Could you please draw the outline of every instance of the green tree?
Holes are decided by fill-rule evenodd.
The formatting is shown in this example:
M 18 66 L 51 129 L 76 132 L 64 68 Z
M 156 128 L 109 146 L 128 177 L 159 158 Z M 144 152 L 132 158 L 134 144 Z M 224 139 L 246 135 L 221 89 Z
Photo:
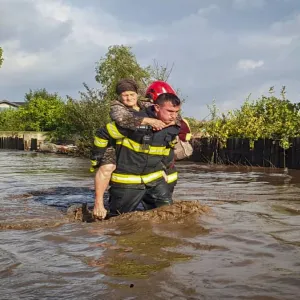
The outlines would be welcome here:
M 188 121 L 191 131 L 191 133 L 195 136 L 201 136 L 205 135 L 205 126 L 203 121 L 200 121 L 195 118 L 191 117 L 186 117 L 184 118 Z
M 148 67 L 151 77 L 151 81 L 159 80 L 164 81 L 168 81 L 171 74 L 173 70 L 174 64 L 174 62 L 170 68 L 167 62 L 165 65 L 160 65 L 157 60 L 154 60 L 152 66 Z
M 77 146 L 79 146 L 80 152 L 85 155 L 88 155 L 94 139 L 95 130 L 104 126 L 110 121 L 109 113 L 110 103 L 105 97 L 104 92 L 98 89 L 91 89 L 84 83 L 85 92 L 80 92 L 80 99 L 76 100 L 68 96 L 68 101 L 65 108 L 65 125 L 63 129 L 66 132 L 61 132 L 61 135 L 71 138 L 76 141 Z
M 101 84 L 106 99 L 111 100 L 117 99 L 116 98 L 115 88 L 118 81 L 123 78 L 131 78 L 135 80 L 139 85 L 143 89 L 148 83 L 151 78 L 150 67 L 143 68 L 137 61 L 135 55 L 132 53 L 131 48 L 123 45 L 115 45 L 109 47 L 105 57 L 101 58 L 97 64 L 95 69 L 96 73 L 95 80 Z
M 63 123 L 64 113 L 64 108 L 65 104 L 61 97 L 56 93 L 50 93 L 45 90 L 47 89 L 39 89 L 34 91 L 30 90 L 29 92 L 25 94 L 25 104 L 18 109 L 21 117 L 25 125 L 25 130 L 42 131 L 54 131 Z
M 3 57 L 3 51 L 1 47 L 0 48 L 0 69 L 4 60 Z
M 148 67 L 147 68 L 150 74 L 150 78 L 146 81 L 145 80 L 146 85 L 148 85 L 152 82 L 158 80 L 168 82 L 171 75 L 173 71 L 174 65 L 174 61 L 170 67 L 168 63 L 164 64 L 159 64 L 158 60 L 154 60 L 152 65 Z M 176 88 L 175 91 L 179 98 L 181 99 L 182 103 L 186 103 L 186 96 L 184 96 L 179 88 Z M 142 95 L 144 95 L 143 91 L 142 90 Z
M 0 112 L 0 130 L 7 131 L 20 131 L 25 130 L 25 125 L 21 117 L 20 111 L 18 109 L 14 109 L 8 108 L 10 109 L 6 109 Z
M 51 133 L 59 130 L 64 124 L 65 104 L 63 100 L 59 97 L 57 93 L 51 94 L 44 89 L 40 89 L 35 91 L 30 90 L 29 92 L 25 94 L 25 104 L 16 109 L 9 109 L 3 110 L 0 114 L 0 129 L 3 130 L 15 131 L 19 130 L 34 131 L 48 131 L 51 137 Z

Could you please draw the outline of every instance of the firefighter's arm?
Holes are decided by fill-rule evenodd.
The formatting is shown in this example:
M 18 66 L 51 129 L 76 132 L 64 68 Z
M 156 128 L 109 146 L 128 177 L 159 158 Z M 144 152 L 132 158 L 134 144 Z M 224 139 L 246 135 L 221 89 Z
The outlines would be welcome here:
M 178 135 L 173 135 L 170 140 L 166 146 L 167 149 L 169 149 L 169 155 L 162 158 L 162 164 L 164 167 L 164 171 L 165 171 L 170 168 L 174 164 L 175 152 L 174 153 L 176 145 L 178 142 Z
M 164 170 L 166 174 L 168 169 L 173 167 L 174 166 L 175 158 L 174 153 L 174 149 L 172 149 L 169 156 L 165 156 L 162 160 L 161 162 L 163 167 L 163 172 Z
M 113 121 L 119 126 L 126 129 L 134 130 L 139 126 L 144 125 L 148 125 L 152 126 L 155 130 L 160 130 L 167 126 L 161 121 L 155 118 L 150 118 L 136 115 L 133 111 L 131 111 L 124 105 L 117 101 L 116 101 L 112 103 L 110 111 L 110 116 Z

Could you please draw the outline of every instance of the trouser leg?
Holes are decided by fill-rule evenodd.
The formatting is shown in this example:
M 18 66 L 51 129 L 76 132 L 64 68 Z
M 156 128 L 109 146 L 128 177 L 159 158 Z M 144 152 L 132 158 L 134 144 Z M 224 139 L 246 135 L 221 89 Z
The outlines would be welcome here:
M 168 184 L 164 179 L 160 179 L 154 186 L 148 186 L 145 193 L 143 197 L 143 201 L 142 202 L 145 209 L 146 210 L 152 209 L 155 208 L 166 205 L 169 205 L 173 203 L 172 201 L 172 197 L 169 188 Z
M 168 184 L 170 193 L 171 193 L 172 196 L 174 191 L 174 190 L 177 183 L 177 179 L 176 181 L 169 183 Z
M 146 192 L 146 189 L 142 189 L 128 188 L 129 187 L 124 188 L 117 186 L 112 186 L 109 191 L 110 195 L 109 206 L 110 212 L 110 216 L 113 216 L 118 215 L 124 213 L 130 212 L 135 210 Z

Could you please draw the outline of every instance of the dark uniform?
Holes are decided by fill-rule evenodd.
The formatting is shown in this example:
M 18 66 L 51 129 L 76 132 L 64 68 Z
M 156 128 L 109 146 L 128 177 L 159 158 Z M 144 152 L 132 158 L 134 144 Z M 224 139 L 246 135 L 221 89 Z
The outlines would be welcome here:
M 117 160 L 116 163 L 116 169 L 112 174 L 110 185 L 110 199 L 109 203 L 111 216 L 135 210 L 141 201 L 146 209 L 149 209 L 172 203 L 172 197 L 167 183 L 163 177 L 164 166 L 168 165 L 172 161 L 174 153 L 174 145 L 180 129 L 179 125 L 170 126 L 159 131 L 153 131 L 151 127 L 147 126 L 140 126 L 134 130 L 119 127 L 115 122 L 106 125 L 106 127 L 97 131 L 94 144 L 95 144 L 92 155 L 92 159 L 97 160 L 105 151 L 108 146 L 115 143 Z M 144 117 L 151 117 L 152 108 L 148 108 L 147 113 L 143 111 L 134 114 Z
M 134 130 L 139 126 L 140 126 L 145 116 L 141 114 L 135 114 L 136 111 L 132 109 L 125 106 L 124 104 L 117 100 L 116 100 L 111 103 L 110 116 L 112 120 L 116 122 L 116 124 L 124 128 Z M 101 160 L 99 156 L 96 161 L 91 161 L 93 167 L 97 167 L 108 164 L 112 164 L 116 165 L 116 154 L 114 145 L 107 147 L 105 151 L 102 155 Z M 150 101 L 138 101 L 138 105 L 140 109 L 144 109 L 154 104 Z M 91 171 L 94 171 L 94 168 L 91 168 Z
M 125 106 L 124 104 L 117 100 L 113 101 L 111 105 L 110 116 L 112 120 L 116 122 L 117 125 L 123 128 L 134 130 L 141 125 L 142 121 L 145 117 L 149 117 L 156 118 L 155 114 L 151 108 L 153 104 L 153 100 L 147 99 L 150 101 L 138 101 L 138 106 L 142 109 L 147 109 L 148 114 L 146 116 L 142 114 L 138 113 L 134 110 Z M 93 172 L 96 168 L 102 166 L 100 165 L 112 164 L 116 165 L 116 158 L 115 145 L 114 141 L 111 141 L 111 145 L 107 147 L 105 151 L 98 154 L 97 158 L 91 160 L 92 169 L 89 169 Z M 177 170 L 175 166 L 175 160 L 173 159 L 166 165 L 164 167 L 165 174 L 167 175 L 167 181 L 172 194 L 177 183 L 178 178 L 178 174 Z M 191 138 L 191 131 L 187 120 L 181 118 L 179 115 L 176 121 L 177 126 L 180 126 L 179 139 L 184 142 L 188 142 Z M 177 150 L 177 146 L 175 144 L 175 154 Z

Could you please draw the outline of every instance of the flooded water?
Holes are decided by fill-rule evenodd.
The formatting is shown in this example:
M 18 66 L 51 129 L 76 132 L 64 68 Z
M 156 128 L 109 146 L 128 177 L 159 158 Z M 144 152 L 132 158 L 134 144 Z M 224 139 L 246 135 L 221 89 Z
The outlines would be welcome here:
M 83 203 L 93 204 L 93 176 L 88 172 L 89 162 L 85 159 L 37 153 L 0 151 L 0 286 L 1 290 L 0 299 L 240 299 L 299 299 L 300 291 L 300 171 L 291 171 L 287 173 L 274 169 L 214 166 L 189 163 L 179 163 L 180 179 L 173 197 L 178 200 L 196 201 L 211 208 L 205 211 L 200 215 L 187 215 L 179 222 L 153 222 L 145 220 L 119 220 L 114 223 L 102 222 L 72 222 L 66 220 L 66 209 L 72 205 Z

